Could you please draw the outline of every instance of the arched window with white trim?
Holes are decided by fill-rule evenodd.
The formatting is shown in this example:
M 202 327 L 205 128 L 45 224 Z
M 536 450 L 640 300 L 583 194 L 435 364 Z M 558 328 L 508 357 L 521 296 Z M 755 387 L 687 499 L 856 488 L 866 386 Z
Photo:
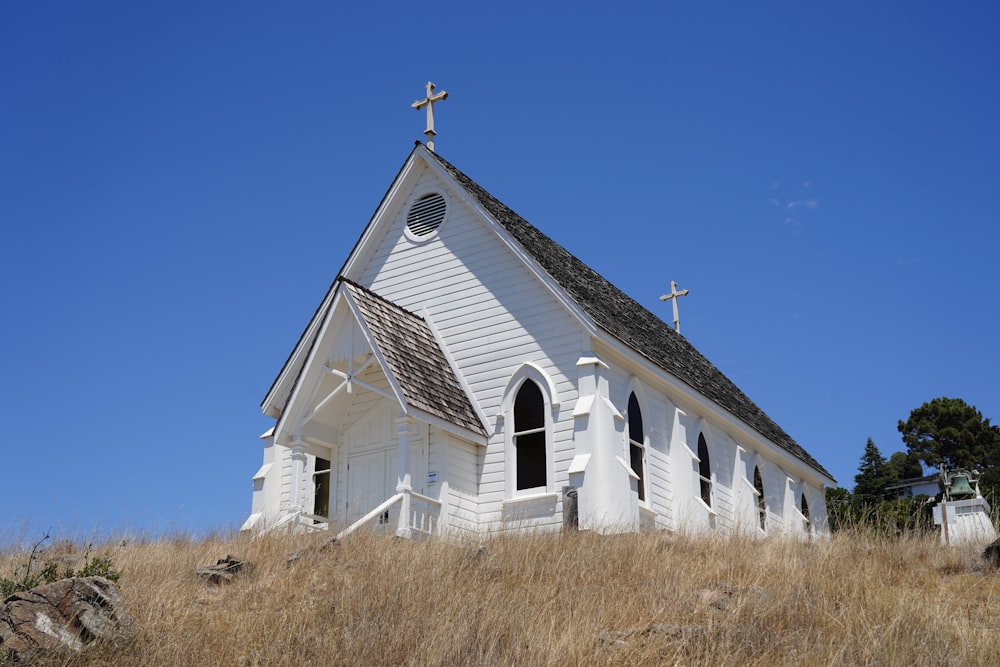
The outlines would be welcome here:
M 700 495 L 703 502 L 710 508 L 712 507 L 712 487 L 711 468 L 707 443 L 703 433 L 700 432 L 698 442 L 699 475 L 700 487 Z
M 504 392 L 498 424 L 503 429 L 505 445 L 504 462 L 506 498 L 511 499 L 517 496 L 530 496 L 554 492 L 553 452 L 555 413 L 558 409 L 559 401 L 554 382 L 542 368 L 531 362 L 525 362 L 512 374 Z
M 542 392 L 534 381 L 527 379 L 521 385 L 514 400 L 513 419 L 513 447 L 515 483 L 513 488 L 517 491 L 547 486 L 547 457 L 545 402 Z
M 766 504 L 762 479 L 759 467 L 755 466 L 754 473 L 753 485 L 755 492 L 759 527 L 762 531 L 766 531 Z
M 804 531 L 808 534 L 812 535 L 810 513 L 805 491 L 803 487 L 800 500 L 800 510 L 803 520 L 803 525 Z
M 635 392 L 631 392 L 627 409 L 629 450 L 629 459 L 632 470 L 638 477 L 637 491 L 639 501 L 645 501 L 646 497 L 645 448 L 645 437 L 641 412 Z

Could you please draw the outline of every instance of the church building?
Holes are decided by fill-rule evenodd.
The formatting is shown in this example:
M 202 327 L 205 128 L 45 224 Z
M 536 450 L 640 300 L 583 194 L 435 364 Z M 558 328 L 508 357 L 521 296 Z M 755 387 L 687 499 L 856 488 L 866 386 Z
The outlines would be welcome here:
M 807 537 L 828 532 L 823 486 L 836 484 L 831 474 L 698 351 L 685 338 L 493 196 L 433 150 L 431 126 L 427 142 L 414 146 L 264 399 L 262 409 L 276 423 L 263 437 L 263 465 L 253 478 L 252 512 L 242 528 L 259 532 L 282 526 L 343 531 L 372 528 L 407 537 L 426 534 L 470 537 L 505 531 L 580 529 L 613 532 L 656 530 Z

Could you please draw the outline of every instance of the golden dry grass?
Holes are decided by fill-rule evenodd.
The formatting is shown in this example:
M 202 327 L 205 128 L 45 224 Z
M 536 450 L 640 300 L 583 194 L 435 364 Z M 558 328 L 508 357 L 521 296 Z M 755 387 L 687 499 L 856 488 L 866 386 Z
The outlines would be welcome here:
M 435 541 L 415 542 L 362 533 L 288 565 L 286 556 L 302 547 L 320 545 L 326 536 L 281 536 L 143 540 L 95 549 L 120 567 L 122 596 L 137 622 L 137 637 L 123 645 L 93 646 L 80 655 L 53 657 L 52 664 L 79 665 L 648 665 L 987 665 L 1000 663 L 1000 622 L 994 619 L 1000 573 L 981 567 L 978 550 L 944 549 L 932 538 L 889 539 L 865 534 L 839 534 L 818 543 L 697 538 L 663 533 L 610 536 L 572 534 L 493 538 L 472 545 Z M 255 570 L 224 585 L 211 585 L 195 577 L 194 570 L 228 554 L 254 562 Z M 9 574 L 24 554 L 0 555 L 0 574 Z

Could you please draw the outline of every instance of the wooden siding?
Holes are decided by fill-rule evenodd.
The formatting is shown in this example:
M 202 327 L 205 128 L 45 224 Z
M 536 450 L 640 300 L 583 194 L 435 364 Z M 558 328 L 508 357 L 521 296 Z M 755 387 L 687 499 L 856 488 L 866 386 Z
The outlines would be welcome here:
M 293 462 L 291 458 L 291 451 L 285 447 L 278 447 L 275 465 L 280 467 L 279 500 L 281 510 L 285 510 L 291 507 L 292 497 Z
M 645 433 L 647 437 L 646 459 L 650 508 L 655 513 L 656 526 L 685 531 L 696 530 L 706 522 L 706 513 L 696 498 L 699 492 L 698 464 L 692 461 L 692 454 L 697 452 L 699 434 L 704 433 L 709 450 L 713 479 L 712 508 L 717 515 L 710 521 L 721 534 L 749 531 L 756 535 L 757 518 L 756 499 L 752 492 L 753 465 L 760 466 L 765 485 L 768 533 L 775 534 L 794 529 L 801 520 L 791 507 L 797 500 L 796 492 L 788 487 L 788 476 L 783 469 L 760 453 L 746 447 L 718 424 L 714 415 L 698 414 L 688 407 L 677 405 L 647 369 L 631 367 L 611 351 L 597 343 L 598 356 L 609 365 L 610 398 L 622 413 L 626 413 L 629 393 L 638 385 Z M 821 491 L 810 488 L 807 494 L 815 524 L 826 519 Z M 673 424 L 678 406 L 685 414 L 678 425 Z M 623 458 L 628 454 L 624 448 L 625 436 L 621 433 Z M 818 501 L 817 509 L 813 511 L 813 500 Z
M 733 531 L 736 520 L 736 501 L 733 488 L 736 451 L 736 443 L 723 431 L 710 424 L 706 424 L 706 437 L 709 443 L 714 477 L 714 501 L 713 508 L 717 512 L 716 529 L 727 534 Z
M 381 237 L 378 248 L 360 276 L 350 276 L 363 286 L 413 312 L 429 318 L 490 423 L 491 438 L 481 457 L 482 468 L 478 486 L 478 509 L 484 522 L 499 527 L 505 498 L 505 444 L 503 434 L 495 428 L 505 389 L 514 372 L 526 361 L 537 363 L 552 378 L 562 405 L 554 418 L 553 469 L 557 492 L 568 483 L 567 469 L 574 454 L 572 406 L 576 398 L 576 365 L 586 339 L 578 323 L 502 241 L 460 200 L 453 197 L 438 182 L 436 176 L 425 167 L 412 192 L 419 194 L 431 191 L 444 192 L 450 209 L 444 223 L 430 240 L 415 243 L 404 233 L 406 205 Z M 531 524 L 562 525 L 561 502 L 551 519 L 530 519 Z
M 478 454 L 474 445 L 457 439 L 434 428 L 432 435 L 434 458 L 433 468 L 439 472 L 440 488 L 447 507 L 442 509 L 448 516 L 446 531 L 450 534 L 458 536 L 471 536 L 479 533 L 478 474 Z

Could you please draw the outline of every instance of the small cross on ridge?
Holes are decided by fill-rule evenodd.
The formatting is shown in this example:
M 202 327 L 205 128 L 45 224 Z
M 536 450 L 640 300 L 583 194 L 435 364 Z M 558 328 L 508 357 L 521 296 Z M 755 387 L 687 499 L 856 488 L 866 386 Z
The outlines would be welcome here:
M 433 140 L 436 133 L 434 129 L 434 123 L 433 106 L 435 102 L 443 101 L 448 97 L 448 93 L 444 91 L 434 94 L 435 86 L 432 82 L 428 81 L 426 85 L 426 95 L 425 99 L 416 101 L 411 105 L 414 109 L 419 110 L 426 107 L 427 111 L 426 116 L 427 120 L 427 124 L 425 132 L 427 148 L 432 152 L 434 151 L 434 144 Z
M 689 290 L 685 289 L 680 291 L 677 290 L 677 284 L 675 281 L 671 281 L 671 293 L 663 295 L 659 298 L 663 301 L 672 300 L 673 310 L 673 319 L 675 331 L 680 333 L 678 302 L 679 297 L 688 295 Z

